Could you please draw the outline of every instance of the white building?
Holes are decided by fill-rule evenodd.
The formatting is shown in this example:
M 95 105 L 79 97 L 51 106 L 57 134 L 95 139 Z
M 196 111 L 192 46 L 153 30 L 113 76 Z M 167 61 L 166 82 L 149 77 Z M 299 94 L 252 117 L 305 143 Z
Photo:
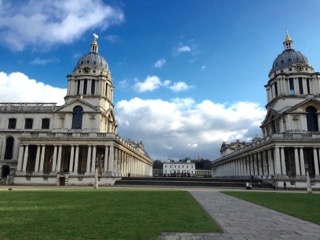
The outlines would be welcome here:
M 113 96 L 114 90 L 111 75 L 107 62 L 98 52 L 98 44 L 95 37 L 90 47 L 90 53 L 83 55 L 79 60 L 72 73 L 68 75 L 68 87 L 64 105 L 58 106 L 54 103 L 0 103 L 0 156 L 1 178 L 10 177 L 10 181 L 22 185 L 37 185 L 41 184 L 52 185 L 91 185 L 94 181 L 95 168 L 98 167 L 100 184 L 105 185 L 113 184 L 116 178 L 129 175 L 134 176 L 152 176 L 152 161 L 145 151 L 143 143 L 136 143 L 130 140 L 126 141 L 119 137 L 116 133 L 117 126 L 114 114 Z
M 191 163 L 189 159 L 187 162 L 176 162 L 170 161 L 163 163 L 163 175 L 166 176 L 194 176 L 195 174 L 195 163 Z
M 300 52 L 293 49 L 293 42 L 287 33 L 284 43 L 284 51 L 276 57 L 269 74 L 269 80 L 265 86 L 267 94 L 267 114 L 261 125 L 263 137 L 262 139 L 255 138 L 253 142 L 221 156 L 220 158 L 214 161 L 212 170 L 214 177 L 239 177 L 246 178 L 252 176 L 256 178 L 267 179 L 273 179 L 280 186 L 286 181 L 288 187 L 306 187 L 306 183 L 307 175 L 310 174 L 312 187 L 320 188 L 319 164 L 320 152 L 320 134 L 319 129 L 320 97 L 320 76 L 319 72 L 315 72 L 305 56 Z

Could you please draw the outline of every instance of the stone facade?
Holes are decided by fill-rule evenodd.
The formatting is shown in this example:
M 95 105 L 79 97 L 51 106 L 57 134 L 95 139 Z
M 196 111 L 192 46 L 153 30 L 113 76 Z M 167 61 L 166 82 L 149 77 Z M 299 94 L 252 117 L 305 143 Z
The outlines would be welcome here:
M 166 176 L 182 176 L 180 175 L 187 176 L 194 176 L 195 174 L 195 163 L 191 163 L 190 161 L 184 162 L 178 162 L 168 161 L 170 162 L 163 163 L 163 175 Z
M 320 154 L 320 136 L 319 125 L 320 95 L 320 74 L 315 71 L 303 54 L 293 49 L 293 42 L 287 33 L 284 43 L 284 51 L 278 55 L 273 64 L 269 76 L 269 81 L 265 86 L 267 93 L 267 114 L 261 125 L 263 139 L 255 138 L 251 143 L 245 144 L 245 146 L 235 149 L 227 154 L 222 154 L 220 158 L 214 161 L 212 167 L 213 177 L 258 178 L 273 181 L 276 185 L 281 186 L 286 182 L 288 188 L 301 188 L 307 186 L 307 181 L 310 176 L 311 182 L 311 186 L 315 188 L 320 188 L 319 164 Z
M 103 57 L 98 54 L 98 44 L 95 37 L 90 47 L 90 53 L 82 56 L 71 74 L 68 75 L 68 87 L 64 105 L 58 106 L 54 103 L 0 103 L 0 156 L 1 178 L 10 177 L 13 184 L 30 185 L 93 185 L 95 172 L 98 171 L 98 177 L 101 185 L 112 185 L 116 179 L 122 176 L 152 176 L 152 161 L 146 152 L 142 142 L 137 143 L 131 140 L 126 141 L 116 134 L 117 126 L 114 114 L 113 95 L 114 88 L 108 64 Z

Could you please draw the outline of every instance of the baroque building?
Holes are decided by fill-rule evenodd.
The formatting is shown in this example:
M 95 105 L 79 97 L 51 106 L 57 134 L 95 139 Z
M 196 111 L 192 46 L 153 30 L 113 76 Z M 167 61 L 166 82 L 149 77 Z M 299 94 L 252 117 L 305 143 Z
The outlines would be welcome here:
M 68 75 L 68 86 L 64 105 L 58 106 L 54 103 L 0 103 L 0 156 L 1 178 L 6 178 L 9 183 L 24 185 L 93 185 L 95 172 L 99 171 L 99 185 L 111 185 L 122 176 L 152 176 L 152 161 L 146 152 L 142 142 L 137 143 L 131 140 L 125 141 L 116 134 L 117 125 L 114 113 L 113 96 L 115 90 L 107 61 L 98 53 L 98 43 L 95 35 L 94 39 L 90 46 L 90 52 L 79 59 L 72 73 Z
M 214 177 L 258 178 L 272 181 L 280 187 L 286 181 L 287 187 L 294 188 L 306 187 L 309 174 L 311 181 L 311 185 L 315 188 L 320 188 L 319 164 L 320 154 L 320 139 L 319 124 L 320 102 L 320 72 L 314 72 L 314 68 L 310 65 L 306 56 L 293 48 L 293 42 L 287 33 L 283 43 L 284 49 L 282 53 L 277 56 L 272 65 L 269 75 L 269 80 L 265 86 L 267 94 L 267 114 L 261 125 L 262 133 L 262 138 L 254 138 L 252 142 L 243 145 L 235 144 L 236 148 L 226 150 L 226 143 L 223 143 L 221 157 L 213 162 L 212 171 Z

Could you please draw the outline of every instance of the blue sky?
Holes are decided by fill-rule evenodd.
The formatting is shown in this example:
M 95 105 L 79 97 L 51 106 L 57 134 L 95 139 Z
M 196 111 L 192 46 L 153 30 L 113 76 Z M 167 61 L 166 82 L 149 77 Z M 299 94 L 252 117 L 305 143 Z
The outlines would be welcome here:
M 282 45 L 287 28 L 293 41 L 293 47 L 307 56 L 310 63 L 318 72 L 320 65 L 320 45 L 319 18 L 320 2 L 316 0 L 302 2 L 297 0 L 269 1 L 248 0 L 244 1 L 234 0 L 161 0 L 143 1 L 139 0 L 121 1 L 78 0 L 72 1 L 12 1 L 0 0 L 0 78 L 1 102 L 28 101 L 48 101 L 63 104 L 63 98 L 67 84 L 66 75 L 71 73 L 79 57 L 89 52 L 89 46 L 93 38 L 92 33 L 98 34 L 99 52 L 107 61 L 111 70 L 115 87 L 114 99 L 116 116 L 119 125 L 118 134 L 124 138 L 143 141 L 149 154 L 155 159 L 194 157 L 217 158 L 222 141 L 247 140 L 260 133 L 259 125 L 265 114 L 266 95 L 264 87 L 268 80 L 268 76 L 273 60 L 284 50 Z

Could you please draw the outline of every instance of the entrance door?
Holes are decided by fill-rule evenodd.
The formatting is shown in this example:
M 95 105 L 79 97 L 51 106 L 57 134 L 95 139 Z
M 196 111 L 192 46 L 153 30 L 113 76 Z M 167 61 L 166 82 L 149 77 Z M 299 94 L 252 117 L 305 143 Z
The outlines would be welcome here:
M 8 165 L 4 165 L 3 167 L 2 165 L 1 174 L 1 178 L 6 178 L 10 173 L 10 167 Z
M 65 177 L 60 177 L 59 180 L 60 186 L 65 186 Z

